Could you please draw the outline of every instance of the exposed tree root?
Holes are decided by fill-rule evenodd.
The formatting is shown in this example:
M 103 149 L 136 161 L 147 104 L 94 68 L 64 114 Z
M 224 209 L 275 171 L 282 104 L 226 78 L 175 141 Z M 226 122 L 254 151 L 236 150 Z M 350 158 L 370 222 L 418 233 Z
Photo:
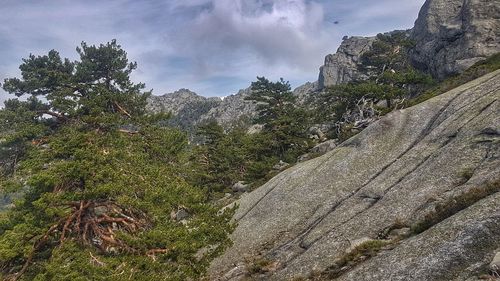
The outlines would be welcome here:
M 150 249 L 146 251 L 136 249 L 128 245 L 117 237 L 117 232 L 134 233 L 149 228 L 150 224 L 143 213 L 123 208 L 113 202 L 107 201 L 102 202 L 82 200 L 63 204 L 70 209 L 69 214 L 58 222 L 50 227 L 41 238 L 37 240 L 20 271 L 12 275 L 9 280 L 16 281 L 25 273 L 31 264 L 36 253 L 53 237 L 58 245 L 62 245 L 66 239 L 71 239 L 77 241 L 85 245 L 92 245 L 101 251 L 106 253 L 119 252 L 142 254 L 156 260 L 156 254 L 164 254 L 169 251 L 166 249 Z M 93 263 L 102 266 L 104 264 L 91 254 L 91 259 Z

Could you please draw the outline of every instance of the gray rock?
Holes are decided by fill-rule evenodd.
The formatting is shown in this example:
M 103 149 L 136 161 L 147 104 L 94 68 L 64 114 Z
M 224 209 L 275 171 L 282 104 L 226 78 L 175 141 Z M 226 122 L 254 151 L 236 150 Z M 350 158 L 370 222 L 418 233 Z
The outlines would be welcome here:
M 231 188 L 233 192 L 247 192 L 248 190 L 248 184 L 244 184 L 244 182 L 240 181 L 236 183 L 231 187 Z
M 211 101 L 215 101 L 213 105 L 214 107 L 222 101 L 217 98 L 206 98 L 197 94 L 193 92 L 188 89 L 180 89 L 177 91 L 160 96 L 150 96 L 148 100 L 147 109 L 152 112 L 169 112 L 174 115 L 178 115 L 185 108 L 189 105 L 195 103 L 206 103 Z
M 313 94 L 318 91 L 319 87 L 318 88 L 318 83 L 317 81 L 315 82 L 307 82 L 304 84 L 298 87 L 293 90 L 293 94 L 296 96 L 298 104 L 302 105 L 303 104 L 308 100 L 309 96 Z
M 225 128 L 228 129 L 239 123 L 248 123 L 256 114 L 254 102 L 244 99 L 251 93 L 249 88 L 238 91 L 237 94 L 228 96 L 224 98 L 215 97 L 207 98 L 199 95 L 187 89 L 181 89 L 175 92 L 159 96 L 152 96 L 148 99 L 147 110 L 154 113 L 161 112 L 170 112 L 173 116 L 168 122 L 173 125 L 192 133 L 198 124 L 211 120 L 215 120 Z
M 413 61 L 418 67 L 431 73 L 435 76 L 442 79 L 454 74 L 460 73 L 477 62 L 500 51 L 500 0 L 427 0 L 423 6 L 411 34 L 411 39 L 417 44 L 410 54 Z
M 206 120 L 214 119 L 225 128 L 230 128 L 239 121 L 244 123 L 249 121 L 256 116 L 255 104 L 252 101 L 244 99 L 252 93 L 250 87 L 245 89 L 240 90 L 237 94 L 228 96 L 222 99 L 221 103 L 215 107 L 214 107 L 200 118 L 201 121 Z
M 300 163 L 282 172 L 262 186 L 241 198 L 234 218 L 238 225 L 232 235 L 233 245 L 210 265 L 210 277 L 215 280 L 234 269 L 232 265 L 245 263 L 241 253 L 263 257 L 281 265 L 276 271 L 267 273 L 265 280 L 289 280 L 308 277 L 311 273 L 323 271 L 344 255 L 350 246 L 350 242 L 366 237 L 376 239 L 378 234 L 401 222 L 414 222 L 434 210 L 438 201 L 451 200 L 458 195 L 497 179 L 500 172 L 500 135 L 486 133 L 500 130 L 500 70 L 410 108 L 393 112 L 368 126 L 365 130 L 324 155 L 306 162 Z M 391 250 L 383 249 L 375 256 L 367 259 L 340 276 L 338 280 L 474 280 L 491 262 L 491 253 L 500 247 L 500 192 L 475 202 L 470 202 L 470 206 L 419 234 L 412 236 L 393 245 Z M 461 175 L 465 169 L 474 169 L 474 175 L 464 184 Z M 227 280 L 236 280 L 242 276 L 236 274 Z
M 338 141 L 335 139 L 331 140 L 328 140 L 319 144 L 315 146 L 310 150 L 312 153 L 316 153 L 323 154 L 332 150 L 337 146 Z
M 261 124 L 255 124 L 251 126 L 250 126 L 247 131 L 247 134 L 256 134 L 261 132 L 264 126 Z
M 322 89 L 326 87 L 348 82 L 355 80 L 363 80 L 368 77 L 357 69 L 360 62 L 361 55 L 370 49 L 376 37 L 350 37 L 343 40 L 343 41 L 335 54 L 326 55 L 324 64 L 320 69 L 318 81 L 318 88 Z
M 285 169 L 291 165 L 281 160 L 278 163 L 273 166 L 274 171 L 275 170 L 279 170 L 277 171 Z
M 326 138 L 325 134 L 319 127 L 315 126 L 308 128 L 309 139 L 310 138 L 322 141 L 324 141 Z
M 311 153 L 307 153 L 303 155 L 302 155 L 297 158 L 297 162 L 302 162 L 307 161 L 314 158 L 313 155 L 309 154 Z
M 101 216 L 108 213 L 109 211 L 108 207 L 104 206 L 98 206 L 94 208 L 94 214 L 97 216 Z
M 176 211 L 172 211 L 171 214 L 171 218 L 176 221 L 181 221 L 181 222 L 186 219 L 190 216 L 189 212 L 184 208 L 180 208 Z
M 493 274 L 500 276 L 500 252 L 496 252 L 495 257 L 494 255 L 493 259 L 489 265 L 489 267 Z

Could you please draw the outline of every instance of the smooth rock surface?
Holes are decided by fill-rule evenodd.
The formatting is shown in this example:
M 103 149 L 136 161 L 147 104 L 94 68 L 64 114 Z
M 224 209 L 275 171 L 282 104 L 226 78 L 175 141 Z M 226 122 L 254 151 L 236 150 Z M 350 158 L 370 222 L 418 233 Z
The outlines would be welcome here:
M 500 174 L 500 98 L 500 70 L 410 108 L 391 113 L 372 124 L 359 134 L 322 156 L 296 165 L 279 174 L 261 187 L 248 194 L 239 201 L 240 206 L 235 216 L 238 225 L 232 236 L 234 243 L 224 254 L 213 262 L 209 273 L 212 280 L 237 280 L 245 276 L 241 266 L 252 256 L 262 256 L 278 265 L 275 271 L 268 272 L 264 280 L 292 280 L 296 278 L 307 278 L 314 272 L 321 272 L 331 266 L 334 261 L 346 253 L 353 241 L 366 238 L 377 239 L 378 235 L 395 225 L 410 224 L 419 220 L 434 209 L 439 202 L 445 202 L 464 192 L 498 179 Z M 340 276 L 339 280 L 473 280 L 487 269 L 494 251 L 500 247 L 500 194 L 496 193 L 479 201 L 421 233 L 402 240 L 391 250 L 384 250 Z M 471 177 L 464 182 L 463 173 L 473 170 Z M 237 275 L 233 264 L 238 265 Z

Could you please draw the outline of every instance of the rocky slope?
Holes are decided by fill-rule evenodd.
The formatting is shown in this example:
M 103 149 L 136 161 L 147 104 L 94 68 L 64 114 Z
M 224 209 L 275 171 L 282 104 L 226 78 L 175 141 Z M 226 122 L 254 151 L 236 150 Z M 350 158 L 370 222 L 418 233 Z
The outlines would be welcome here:
M 231 126 L 236 121 L 242 118 L 251 118 L 255 113 L 254 106 L 251 101 L 244 100 L 250 93 L 249 88 L 238 91 L 237 94 L 228 96 L 224 98 L 213 97 L 207 98 L 199 95 L 187 89 L 181 89 L 175 92 L 159 96 L 150 96 L 147 108 L 152 112 L 168 112 L 172 113 L 173 117 L 170 121 L 171 124 L 179 127 L 190 132 L 201 122 L 209 120 L 215 120 L 220 124 L 227 128 Z
M 212 264 L 210 271 L 213 280 L 241 280 L 249 276 L 258 280 L 300 280 L 304 278 L 375 281 L 382 280 L 476 280 L 481 274 L 488 273 L 487 265 L 500 245 L 500 70 L 410 108 L 390 113 L 332 151 L 318 158 L 298 164 L 279 174 L 261 187 L 242 198 L 235 216 L 238 225 L 232 237 L 235 244 Z M 353 258 L 353 251 L 384 244 L 374 253 Z

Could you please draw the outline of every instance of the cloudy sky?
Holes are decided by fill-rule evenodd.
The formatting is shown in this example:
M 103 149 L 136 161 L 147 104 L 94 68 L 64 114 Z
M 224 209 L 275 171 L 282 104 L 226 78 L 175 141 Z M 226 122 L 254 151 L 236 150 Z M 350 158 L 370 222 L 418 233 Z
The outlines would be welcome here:
M 156 0 L 146 1 L 124 0 L 3 0 L 0 9 L 0 80 L 21 75 L 18 68 L 22 58 L 32 53 L 36 55 L 46 54 L 50 49 L 57 49 L 64 58 L 76 59 L 75 47 L 82 41 L 92 44 L 104 43 L 115 38 L 128 53 L 130 59 L 137 62 L 139 66 L 132 78 L 137 82 L 145 82 L 148 88 L 154 89 L 153 94 L 160 95 L 181 88 L 187 88 L 206 96 L 225 96 L 249 85 L 257 75 L 275 79 L 282 77 L 291 82 L 292 86 L 297 86 L 307 81 L 315 81 L 325 55 L 335 51 L 344 35 L 371 35 L 390 30 L 412 28 L 423 0 L 185 0 Z M 0 100 L 5 99 L 6 94 L 0 90 Z

